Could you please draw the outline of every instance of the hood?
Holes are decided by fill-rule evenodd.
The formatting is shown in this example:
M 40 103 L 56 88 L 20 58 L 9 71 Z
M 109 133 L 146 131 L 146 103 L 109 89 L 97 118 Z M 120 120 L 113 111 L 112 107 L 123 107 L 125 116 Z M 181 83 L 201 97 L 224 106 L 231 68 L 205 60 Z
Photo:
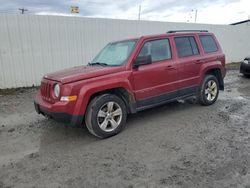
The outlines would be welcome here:
M 52 73 L 45 75 L 44 78 L 47 79 L 57 81 L 63 83 L 68 83 L 77 81 L 91 78 L 101 76 L 108 74 L 115 73 L 121 71 L 123 67 L 115 67 L 91 66 L 77 66 L 79 67 L 75 67 L 66 69 Z

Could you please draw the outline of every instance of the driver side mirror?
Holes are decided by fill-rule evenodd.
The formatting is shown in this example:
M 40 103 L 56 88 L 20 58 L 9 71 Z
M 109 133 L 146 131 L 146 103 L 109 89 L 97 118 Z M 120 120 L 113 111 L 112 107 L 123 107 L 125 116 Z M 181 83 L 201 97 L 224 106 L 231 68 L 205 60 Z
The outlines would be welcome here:
M 152 59 L 151 55 L 147 55 L 143 56 L 137 56 L 137 57 L 134 62 L 133 66 L 136 68 L 142 65 L 152 64 Z

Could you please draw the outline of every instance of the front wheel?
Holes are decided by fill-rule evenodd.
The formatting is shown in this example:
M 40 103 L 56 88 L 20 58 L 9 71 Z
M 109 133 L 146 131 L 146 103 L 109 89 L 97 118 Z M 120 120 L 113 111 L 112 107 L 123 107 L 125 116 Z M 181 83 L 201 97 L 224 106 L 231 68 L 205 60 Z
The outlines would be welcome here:
M 106 94 L 98 96 L 92 100 L 88 106 L 85 118 L 85 123 L 90 133 L 100 138 L 105 138 L 118 134 L 122 130 L 126 123 L 127 114 L 126 107 L 122 99 L 115 95 L 109 94 Z
M 200 104 L 207 106 L 212 104 L 217 100 L 219 93 L 219 84 L 217 78 L 213 75 L 206 75 L 202 84 L 201 89 L 199 95 L 199 100 Z

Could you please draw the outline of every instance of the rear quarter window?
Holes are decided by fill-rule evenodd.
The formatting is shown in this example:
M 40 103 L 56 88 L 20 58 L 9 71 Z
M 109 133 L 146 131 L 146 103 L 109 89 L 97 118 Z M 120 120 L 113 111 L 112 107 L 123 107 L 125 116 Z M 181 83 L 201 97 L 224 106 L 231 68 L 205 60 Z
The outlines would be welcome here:
M 218 51 L 218 47 L 214 39 L 211 35 L 207 35 L 205 36 L 199 36 L 201 43 L 205 53 L 210 53 Z

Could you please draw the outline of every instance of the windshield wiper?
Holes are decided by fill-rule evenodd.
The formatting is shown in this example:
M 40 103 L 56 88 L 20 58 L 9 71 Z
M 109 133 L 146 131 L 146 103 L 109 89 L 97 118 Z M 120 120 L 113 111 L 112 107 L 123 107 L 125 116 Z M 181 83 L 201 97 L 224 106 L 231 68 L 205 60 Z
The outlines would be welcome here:
M 95 62 L 93 63 L 88 63 L 88 65 L 95 65 L 108 66 L 108 64 L 99 62 Z

